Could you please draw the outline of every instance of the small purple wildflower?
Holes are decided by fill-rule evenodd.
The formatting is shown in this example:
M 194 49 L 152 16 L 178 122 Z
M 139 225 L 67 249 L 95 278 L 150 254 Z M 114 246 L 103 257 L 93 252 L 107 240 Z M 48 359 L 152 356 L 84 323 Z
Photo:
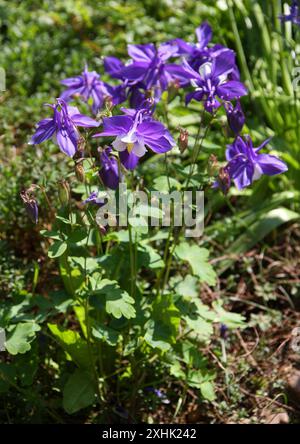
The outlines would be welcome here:
M 149 110 L 140 110 L 136 112 L 134 110 L 122 109 L 125 115 L 115 116 L 108 118 L 103 118 L 104 131 L 92 137 L 117 136 L 112 144 L 113 148 L 121 153 L 121 162 L 130 169 L 134 168 L 134 164 L 136 164 L 139 158 L 143 156 L 149 147 L 154 153 L 164 153 L 172 149 L 175 144 L 174 140 L 171 135 L 162 123 L 153 120 L 149 114 Z
M 233 179 L 238 189 L 242 189 L 252 184 L 252 182 L 260 178 L 263 174 L 271 176 L 279 174 L 287 171 L 288 167 L 283 161 L 272 155 L 259 153 L 261 149 L 265 147 L 270 140 L 269 138 L 261 144 L 258 148 L 254 148 L 250 136 L 244 136 L 244 138 L 238 136 L 232 145 L 227 145 L 226 156 L 228 162 L 226 169 L 231 179 Z
M 51 105 L 47 104 L 53 111 L 53 117 L 44 119 L 37 124 L 37 128 L 35 134 L 33 135 L 29 144 L 39 144 L 51 138 L 56 142 L 63 153 L 70 157 L 74 156 L 78 148 L 78 143 L 80 140 L 80 135 L 77 127 L 98 127 L 100 123 L 89 117 L 81 114 L 77 108 L 72 106 L 68 106 L 63 99 L 57 99 L 57 104 Z
M 219 56 L 214 58 L 212 62 L 207 62 L 200 66 L 199 72 L 195 71 L 186 61 L 184 64 L 186 74 L 191 80 L 192 85 L 195 87 L 195 91 L 186 95 L 186 103 L 189 103 L 193 99 L 204 102 L 204 106 L 207 111 L 212 113 L 221 106 L 220 100 L 225 101 L 235 100 L 247 94 L 247 89 L 240 81 L 234 80 L 229 80 L 229 75 L 233 72 L 235 65 L 235 55 L 230 50 L 222 52 Z
M 100 207 L 104 205 L 105 201 L 104 198 L 100 198 L 98 197 L 98 193 L 99 192 L 95 191 L 88 196 L 89 197 L 82 202 L 85 204 L 90 204 L 100 206 Z

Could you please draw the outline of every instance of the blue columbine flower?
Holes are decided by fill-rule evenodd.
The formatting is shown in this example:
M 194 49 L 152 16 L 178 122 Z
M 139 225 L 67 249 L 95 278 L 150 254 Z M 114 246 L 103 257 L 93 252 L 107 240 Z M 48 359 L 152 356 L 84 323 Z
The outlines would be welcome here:
M 237 136 L 240 133 L 245 123 L 245 116 L 242 109 L 241 105 L 239 101 L 238 100 L 235 106 L 234 106 L 229 102 L 225 104 L 225 108 L 227 116 L 227 120 L 230 128 Z
M 101 168 L 99 174 L 101 178 L 104 185 L 111 189 L 115 189 L 118 187 L 120 179 L 118 160 L 111 154 L 112 150 L 110 147 L 106 147 L 100 154 Z
M 80 96 L 86 103 L 90 98 L 92 101 L 92 110 L 95 115 L 102 108 L 105 100 L 109 98 L 114 105 L 121 103 L 126 98 L 121 93 L 119 87 L 114 87 L 109 85 L 101 80 L 99 75 L 95 71 L 89 72 L 86 65 L 81 75 L 62 80 L 61 83 L 68 88 L 62 93 L 61 98 L 67 102 L 76 96 Z
M 80 139 L 80 135 L 77 127 L 98 127 L 100 123 L 89 117 L 81 114 L 77 108 L 72 106 L 68 106 L 63 99 L 57 99 L 57 104 L 53 105 L 46 105 L 53 109 L 53 117 L 44 119 L 37 124 L 37 128 L 35 134 L 33 135 L 29 144 L 39 144 L 51 138 L 57 143 L 62 152 L 63 152 L 70 157 L 74 156 L 78 147 L 78 142 Z
M 293 0 L 291 5 L 289 14 L 280 16 L 280 20 L 283 22 L 287 22 L 289 21 L 296 25 L 300 26 L 300 10 L 299 1 L 297 0 Z
M 230 50 L 226 50 L 212 60 L 212 62 L 206 62 L 199 67 L 199 72 L 195 71 L 187 62 L 184 62 L 184 67 L 187 75 L 195 89 L 192 93 L 187 94 L 186 99 L 186 103 L 188 103 L 193 99 L 204 102 L 204 106 L 207 111 L 211 113 L 221 106 L 220 100 L 225 101 L 229 101 L 237 99 L 247 94 L 247 89 L 239 80 L 230 80 L 230 76 L 234 70 L 235 64 L 235 54 Z
M 238 189 L 244 188 L 252 184 L 252 182 L 260 178 L 264 174 L 271 176 L 279 174 L 287 171 L 288 167 L 283 161 L 272 155 L 266 154 L 260 154 L 261 149 L 265 147 L 270 140 L 269 138 L 261 144 L 258 148 L 254 148 L 250 136 L 244 136 L 244 138 L 238 136 L 232 145 L 227 145 L 226 156 L 228 163 L 226 169 L 231 179 L 233 179 Z
M 136 111 L 122 108 L 125 115 L 115 116 L 108 118 L 103 118 L 104 131 L 94 136 L 95 137 L 112 136 L 116 137 L 112 145 L 114 149 L 120 152 L 120 158 L 124 166 L 129 169 L 133 169 L 136 165 L 140 157 L 144 155 L 149 147 L 154 153 L 164 153 L 172 149 L 175 144 L 174 140 L 171 135 L 162 123 L 153 120 L 149 113 L 149 109 Z
M 90 204 L 98 206 L 103 206 L 105 202 L 105 199 L 100 197 L 98 197 L 98 193 L 97 191 L 93 191 L 88 197 L 88 198 L 83 201 L 84 204 Z
M 131 58 L 130 62 L 126 65 L 122 64 L 118 59 L 111 57 L 105 59 L 104 64 L 106 71 L 110 73 L 113 77 L 124 80 L 124 86 L 127 90 L 128 95 L 132 95 L 142 94 L 141 90 L 146 91 L 152 90 L 154 94 L 155 99 L 159 100 L 162 91 L 166 91 L 170 84 L 175 83 L 181 85 L 185 85 L 187 81 L 184 70 L 181 66 L 174 63 L 168 63 L 169 59 L 176 56 L 177 47 L 166 43 L 157 48 L 154 44 L 136 45 L 128 45 L 128 53 Z

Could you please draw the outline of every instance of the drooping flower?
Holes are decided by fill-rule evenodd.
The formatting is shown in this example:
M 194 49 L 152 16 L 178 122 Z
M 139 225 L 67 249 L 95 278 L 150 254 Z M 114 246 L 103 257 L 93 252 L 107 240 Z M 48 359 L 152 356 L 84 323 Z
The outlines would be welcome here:
M 106 147 L 100 154 L 101 168 L 99 174 L 105 186 L 111 189 L 115 189 L 118 187 L 120 180 L 119 167 L 117 159 L 111 154 L 112 150 L 110 147 Z
M 114 105 L 121 103 L 124 99 L 120 92 L 119 88 L 111 86 L 100 79 L 100 75 L 94 71 L 90 72 L 86 65 L 81 75 L 62 80 L 61 83 L 68 88 L 61 94 L 61 98 L 67 102 L 76 96 L 80 96 L 86 103 L 90 98 L 92 101 L 92 110 L 95 115 L 102 108 L 105 100 L 110 99 Z
M 266 146 L 270 139 L 268 139 L 261 144 L 258 148 L 254 148 L 250 136 L 246 136 L 243 138 L 239 135 L 235 140 L 233 144 L 227 146 L 226 154 L 226 158 L 228 162 L 226 169 L 231 179 L 233 179 L 238 189 L 244 188 L 252 184 L 252 182 L 260 178 L 263 174 L 271 176 L 286 172 L 288 169 L 287 165 L 281 160 L 275 156 L 267 154 L 261 154 L 260 150 Z
M 184 63 L 184 67 L 186 71 L 186 75 L 190 78 L 195 89 L 192 93 L 187 94 L 186 99 L 186 103 L 188 103 L 193 99 L 204 102 L 204 106 L 207 111 L 211 113 L 221 106 L 221 101 L 229 101 L 238 99 L 247 94 L 247 88 L 239 81 L 229 79 L 229 75 L 233 72 L 235 64 L 235 57 L 233 51 L 228 50 L 215 57 L 212 62 L 207 62 L 200 66 L 199 72 L 195 71 L 187 62 Z
M 134 110 L 122 109 L 125 115 L 115 116 L 103 119 L 104 131 L 94 136 L 95 137 L 112 136 L 116 137 L 112 145 L 115 150 L 119 151 L 121 160 L 125 167 L 130 169 L 134 168 L 140 157 L 144 155 L 148 148 L 156 153 L 164 153 L 172 149 L 175 144 L 174 140 L 163 124 L 152 119 L 148 109 L 135 112 Z
M 237 101 L 236 105 L 234 106 L 229 102 L 225 104 L 226 113 L 227 115 L 227 119 L 230 129 L 237 135 L 240 133 L 245 123 L 245 116 L 242 109 L 240 102 L 241 101 Z
M 44 119 L 37 124 L 37 128 L 35 134 L 33 135 L 29 144 L 39 144 L 51 138 L 57 143 L 62 152 L 63 152 L 70 157 L 74 156 L 77 150 L 80 139 L 80 135 L 77 127 L 98 127 L 100 123 L 89 117 L 81 114 L 77 108 L 72 106 L 68 106 L 63 99 L 57 99 L 57 104 L 53 105 L 46 104 L 53 110 L 53 117 Z
M 293 0 L 291 5 L 290 8 L 289 14 L 282 15 L 280 16 L 280 20 L 283 22 L 287 22 L 289 21 L 296 25 L 300 26 L 300 8 L 299 1 L 297 0 Z
M 20 196 L 24 204 L 27 213 L 32 222 L 36 224 L 38 223 L 38 206 L 35 198 L 32 196 L 30 188 L 29 190 L 25 190 L 21 191 Z

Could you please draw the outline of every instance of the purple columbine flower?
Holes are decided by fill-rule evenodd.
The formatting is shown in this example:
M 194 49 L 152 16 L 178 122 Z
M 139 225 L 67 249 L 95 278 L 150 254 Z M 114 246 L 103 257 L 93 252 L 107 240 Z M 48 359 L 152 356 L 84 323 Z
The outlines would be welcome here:
M 187 80 L 184 69 L 179 65 L 172 63 L 167 63 L 168 59 L 176 56 L 176 46 L 165 44 L 161 45 L 158 49 L 152 44 L 147 44 L 143 45 L 128 45 L 128 52 L 133 61 L 127 65 L 125 65 L 121 71 L 123 78 L 127 80 L 131 85 L 135 84 L 139 84 L 146 90 L 154 89 L 157 98 L 160 96 L 161 92 L 166 90 L 171 83 L 178 83 L 181 85 L 185 85 Z
M 287 171 L 288 167 L 283 161 L 272 155 L 266 154 L 260 154 L 260 150 L 266 146 L 270 139 L 268 139 L 261 144 L 258 148 L 254 148 L 250 136 L 246 136 L 243 138 L 239 135 L 232 145 L 227 145 L 226 156 L 228 163 L 226 169 L 231 179 L 233 179 L 238 189 L 242 189 L 252 184 L 252 182 L 260 178 L 264 174 L 271 176 L 279 174 Z
M 223 101 L 229 101 L 237 99 L 247 94 L 247 89 L 240 81 L 234 80 L 228 80 L 233 71 L 235 66 L 235 55 L 229 50 L 223 52 L 211 62 L 207 62 L 200 66 L 199 72 L 195 71 L 186 61 L 184 64 L 186 74 L 191 80 L 192 85 L 195 87 L 195 91 L 186 95 L 186 103 L 189 103 L 193 99 L 204 102 L 204 106 L 207 111 L 212 113 L 221 106 L 220 100 Z
M 237 136 L 240 133 L 245 123 L 245 116 L 242 109 L 241 105 L 239 101 L 238 100 L 235 106 L 234 106 L 229 102 L 225 104 L 225 108 L 227 116 L 227 120 L 230 128 Z
M 289 14 L 285 15 L 282 15 L 279 17 L 282 22 L 287 22 L 289 21 L 296 25 L 300 26 L 300 10 L 299 1 L 297 0 L 293 0 L 291 5 Z
M 186 56 L 188 63 L 194 70 L 198 71 L 202 64 L 209 61 L 212 62 L 213 59 L 218 56 L 223 52 L 230 51 L 234 54 L 234 51 L 230 50 L 226 47 L 222 45 L 218 44 L 214 45 L 210 47 L 208 46 L 211 41 L 213 33 L 210 25 L 206 22 L 197 27 L 195 33 L 196 33 L 197 41 L 196 43 L 192 43 L 186 42 L 181 39 L 175 39 L 168 42 L 168 44 L 177 47 L 177 51 L 174 53 L 179 56 Z M 235 64 L 232 72 L 231 76 L 233 80 L 239 80 L 240 76 L 239 71 Z
M 108 118 L 103 118 L 104 131 L 92 137 L 114 136 L 116 137 L 112 145 L 115 150 L 119 151 L 121 160 L 124 166 L 132 170 L 135 167 L 140 157 L 144 155 L 148 148 L 156 153 L 164 153 L 172 149 L 175 144 L 174 140 L 171 135 L 162 123 L 153 120 L 149 113 L 149 109 L 134 111 L 135 110 L 121 109 L 127 115 L 115 116 Z
M 74 156 L 77 150 L 80 139 L 80 135 L 77 127 L 98 127 L 100 123 L 89 117 L 81 114 L 77 108 L 78 107 L 68 106 L 63 99 L 57 99 L 57 105 L 46 105 L 53 109 L 53 117 L 44 119 L 37 124 L 37 128 L 35 134 L 33 135 L 29 144 L 39 144 L 51 138 L 57 143 L 62 152 L 70 157 Z
M 71 100 L 75 96 L 80 96 L 86 103 L 90 99 L 92 99 L 92 110 L 95 115 L 102 107 L 105 100 L 109 98 L 114 105 L 121 103 L 121 101 L 125 100 L 124 95 L 121 94 L 119 87 L 114 87 L 109 85 L 101 80 L 99 75 L 95 71 L 89 72 L 86 65 L 81 75 L 62 80 L 61 83 L 68 88 L 62 93 L 61 98 L 67 102 Z
M 120 181 L 119 167 L 117 159 L 111 154 L 112 150 L 110 147 L 106 147 L 100 154 L 101 168 L 99 174 L 105 186 L 111 189 L 117 189 Z
M 100 207 L 104 205 L 105 201 L 105 199 L 104 198 L 100 198 L 98 197 L 98 193 L 99 192 L 95 191 L 88 196 L 89 197 L 82 202 L 85 204 L 90 204 L 95 205 Z

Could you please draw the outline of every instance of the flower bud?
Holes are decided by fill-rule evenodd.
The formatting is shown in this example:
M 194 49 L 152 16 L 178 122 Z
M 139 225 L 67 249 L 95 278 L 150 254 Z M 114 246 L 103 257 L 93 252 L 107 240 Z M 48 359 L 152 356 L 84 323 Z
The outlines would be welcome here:
M 178 143 L 181 154 L 182 153 L 187 149 L 188 145 L 188 138 L 189 134 L 188 131 L 182 128 L 180 128 L 180 134 L 178 139 Z
M 61 205 L 66 205 L 69 203 L 70 197 L 70 188 L 68 183 L 66 180 L 62 180 L 58 182 L 59 187 L 58 192 L 59 198 Z
M 179 83 L 178 79 L 176 79 L 170 83 L 168 89 L 168 97 L 169 101 L 172 101 L 177 95 L 178 91 L 180 88 L 180 81 Z
M 20 193 L 20 196 L 24 204 L 27 213 L 29 217 L 33 223 L 37 224 L 38 220 L 38 206 L 36 200 L 32 197 L 30 196 L 28 191 L 24 190 Z
M 78 181 L 83 182 L 85 181 L 85 171 L 83 166 L 82 163 L 78 163 L 76 164 L 75 165 L 75 174 Z
M 208 161 L 208 166 L 207 168 L 208 174 L 210 177 L 214 177 L 217 173 L 218 169 L 218 161 L 217 157 L 213 154 L 211 154 Z
M 227 116 L 228 124 L 230 128 L 236 135 L 239 134 L 243 127 L 245 122 L 245 116 L 242 109 L 239 100 L 233 108 L 232 104 L 228 104 L 226 108 L 226 112 Z
M 221 167 L 219 171 L 218 177 L 217 180 L 217 186 L 220 188 L 224 195 L 225 195 L 228 193 L 230 186 L 231 181 L 230 176 L 227 169 L 223 167 Z

